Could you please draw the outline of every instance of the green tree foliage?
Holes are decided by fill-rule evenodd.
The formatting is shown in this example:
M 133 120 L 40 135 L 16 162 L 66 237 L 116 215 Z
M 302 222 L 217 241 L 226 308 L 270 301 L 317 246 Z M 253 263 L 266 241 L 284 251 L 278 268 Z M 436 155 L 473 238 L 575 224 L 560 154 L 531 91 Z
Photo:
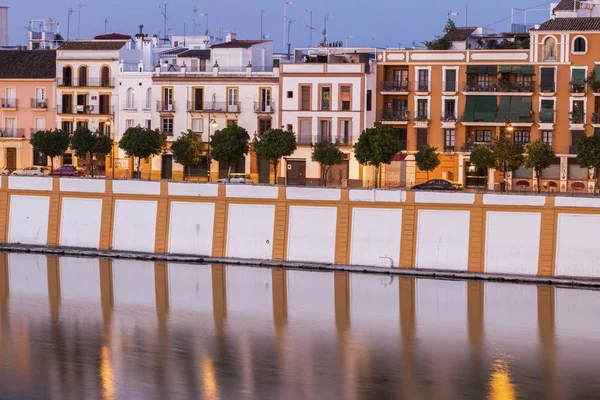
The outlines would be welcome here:
M 392 128 L 388 125 L 383 125 L 379 123 L 375 123 L 374 127 L 365 129 L 360 135 L 358 140 L 353 147 L 355 157 L 360 164 L 375 166 L 376 170 L 375 175 L 376 180 L 375 185 L 377 187 L 379 176 L 379 172 L 381 164 L 390 164 L 394 158 L 400 151 L 400 144 L 396 137 Z
M 555 157 L 555 154 L 552 148 L 549 144 L 541 142 L 540 139 L 529 143 L 525 147 L 525 153 L 524 164 L 525 168 L 532 168 L 534 171 L 537 184 L 537 190 L 539 194 L 541 190 L 540 181 L 541 174 L 544 169 L 548 168 Z
M 577 163 L 582 167 L 592 168 L 594 169 L 595 187 L 594 191 L 595 195 L 599 191 L 598 184 L 598 171 L 600 167 L 600 135 L 594 135 L 587 137 L 587 136 L 580 139 L 577 145 L 576 156 Z
M 486 169 L 495 167 L 495 161 L 493 151 L 489 147 L 485 146 L 476 146 L 471 153 L 470 157 L 470 161 L 475 167 L 480 168 L 484 168 Z
M 429 180 L 429 172 L 434 170 L 438 167 L 441 162 L 437 153 L 436 154 L 437 148 L 426 145 L 420 147 L 418 151 L 415 155 L 415 161 L 417 166 L 421 171 L 425 171 L 427 175 L 427 180 Z
M 70 134 L 65 131 L 57 129 L 52 130 L 43 130 L 35 133 L 30 140 L 32 147 L 38 152 L 43 154 L 51 160 L 51 169 L 54 170 L 54 158 L 59 156 L 65 153 L 69 146 L 70 140 Z
M 435 40 L 429 41 L 425 41 L 424 44 L 428 50 L 447 50 L 451 48 L 452 42 L 448 38 L 449 33 L 456 29 L 454 22 L 450 19 L 448 19 L 445 27 L 442 36 L 436 36 Z
M 228 169 L 228 181 L 230 180 L 231 168 L 231 164 L 243 157 L 249 152 L 249 142 L 250 138 L 248 132 L 243 127 L 239 127 L 236 123 L 223 129 L 216 131 L 212 137 L 210 143 L 212 150 L 211 152 L 212 158 L 216 160 L 220 163 L 227 163 Z
M 264 160 L 268 160 L 273 165 L 275 174 L 275 183 L 277 180 L 278 166 L 279 162 L 282 157 L 290 156 L 296 150 L 297 146 L 296 137 L 294 132 L 280 129 L 270 129 L 265 132 L 253 143 L 254 149 L 258 157 Z
M 158 129 L 152 130 L 139 126 L 128 128 L 119 142 L 119 147 L 125 152 L 127 156 L 137 158 L 137 171 L 140 172 L 141 160 L 151 156 L 161 154 L 166 148 L 167 135 L 165 133 L 161 133 Z
M 204 143 L 200 137 L 189 128 L 186 132 L 182 133 L 177 140 L 172 143 L 171 150 L 174 160 L 178 163 L 184 166 L 184 181 L 187 173 L 189 177 L 191 167 L 200 164 L 204 157 Z
M 327 177 L 330 169 L 333 165 L 337 165 L 343 163 L 343 154 L 338 147 L 337 144 L 326 141 L 322 141 L 314 145 L 312 153 L 312 160 L 319 164 L 321 171 L 321 177 L 323 185 L 327 186 Z
M 71 139 L 71 148 L 74 150 L 77 157 L 84 158 L 89 155 L 91 166 L 91 176 L 94 177 L 94 156 L 100 158 L 105 156 L 111 152 L 112 148 L 112 139 L 107 135 L 101 134 L 98 132 L 93 132 L 86 127 L 81 126 L 76 129 Z
M 504 135 L 501 135 L 496 141 L 494 150 L 493 151 L 496 169 L 502 171 L 505 179 L 507 172 L 517 170 L 523 163 L 523 157 L 520 146 L 514 143 Z

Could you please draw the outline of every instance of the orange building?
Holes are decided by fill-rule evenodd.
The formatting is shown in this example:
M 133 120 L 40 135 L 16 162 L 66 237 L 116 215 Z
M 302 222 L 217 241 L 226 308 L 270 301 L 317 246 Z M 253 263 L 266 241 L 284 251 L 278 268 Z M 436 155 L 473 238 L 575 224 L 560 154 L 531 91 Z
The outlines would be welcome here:
M 378 70 L 377 120 L 393 127 L 404 150 L 397 160 L 387 167 L 390 176 L 401 175 L 408 185 L 424 181 L 427 175 L 416 168 L 413 155 L 421 145 L 427 144 L 439 148 L 441 164 L 429 177 L 448 179 L 469 187 L 485 185 L 491 188 L 504 177 L 496 171 L 479 171 L 469 163 L 470 151 L 478 145 L 491 146 L 494 138 L 504 135 L 521 144 L 539 139 L 552 145 L 557 156 L 554 162 L 542 175 L 544 188 L 559 191 L 587 191 L 594 187 L 588 168 L 580 168 L 575 159 L 576 144 L 581 136 L 594 134 L 600 126 L 600 63 L 594 49 L 600 47 L 600 7 L 591 4 L 585 11 L 589 16 L 582 16 L 583 10 L 571 11 L 564 0 L 554 9 L 553 18 L 531 29 L 528 34 L 493 36 L 481 28 L 457 28 L 445 34 L 451 43 L 449 50 L 416 50 L 388 49 L 377 53 Z M 522 168 L 507 176 L 508 185 L 525 190 L 534 190 L 536 184 L 531 170 Z M 503 39 L 512 46 L 497 46 Z M 505 51 L 497 47 L 519 47 Z
M 33 165 L 48 165 L 45 157 L 34 151 L 29 142 L 32 134 L 36 131 L 54 127 L 56 119 L 56 107 L 54 101 L 56 66 L 56 52 L 52 50 L 35 51 L 21 50 L 0 50 L 0 168 L 12 170 Z

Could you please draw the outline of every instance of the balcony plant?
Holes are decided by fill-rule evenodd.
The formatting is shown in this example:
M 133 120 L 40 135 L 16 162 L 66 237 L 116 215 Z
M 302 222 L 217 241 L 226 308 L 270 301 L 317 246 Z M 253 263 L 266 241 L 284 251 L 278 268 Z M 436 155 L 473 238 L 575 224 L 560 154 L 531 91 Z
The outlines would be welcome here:
M 430 121 L 428 117 L 426 116 L 417 116 L 414 118 L 414 122 L 418 122 L 429 123 Z
M 533 169 L 537 184 L 537 192 L 540 193 L 541 191 L 540 178 L 543 170 L 550 166 L 555 157 L 554 151 L 550 145 L 539 140 L 536 140 L 525 145 L 524 167 Z
M 290 156 L 297 148 L 296 136 L 294 132 L 280 129 L 270 129 L 265 132 L 253 141 L 253 147 L 258 157 L 264 160 L 269 160 L 269 163 L 273 165 L 275 176 L 275 182 L 277 181 L 278 165 L 280 160 L 284 157 Z

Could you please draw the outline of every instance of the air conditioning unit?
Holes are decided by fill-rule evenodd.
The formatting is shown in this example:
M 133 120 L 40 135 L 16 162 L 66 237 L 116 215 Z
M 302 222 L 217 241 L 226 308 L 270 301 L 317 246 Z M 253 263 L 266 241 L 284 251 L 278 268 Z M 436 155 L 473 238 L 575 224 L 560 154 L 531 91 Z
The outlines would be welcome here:
M 47 108 L 47 104 L 45 100 L 41 100 L 37 102 L 37 108 Z
M 84 112 L 85 108 L 85 106 L 83 105 L 77 105 L 76 109 L 78 113 L 80 113 Z
M 86 107 L 87 111 L 92 111 L 94 110 L 94 106 L 92 105 L 87 105 Z

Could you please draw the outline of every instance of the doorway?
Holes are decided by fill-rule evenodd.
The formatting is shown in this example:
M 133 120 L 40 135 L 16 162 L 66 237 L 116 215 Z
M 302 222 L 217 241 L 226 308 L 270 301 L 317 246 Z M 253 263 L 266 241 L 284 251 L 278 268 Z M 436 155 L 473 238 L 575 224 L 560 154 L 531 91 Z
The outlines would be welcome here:
M 16 148 L 6 148 L 6 167 L 10 170 L 16 170 L 17 167 L 16 162 Z
M 349 171 L 349 160 L 345 160 L 340 164 L 331 166 L 328 172 L 328 176 L 326 178 L 327 185 L 334 186 L 343 186 L 347 182 Z
M 478 168 L 469 162 L 465 162 L 465 187 L 472 188 L 477 188 L 486 189 L 487 185 L 488 176 L 487 178 L 487 172 L 485 168 Z
M 288 185 L 302 185 L 302 186 L 306 184 L 306 160 L 287 160 L 287 174 L 286 181 Z
M 161 175 L 161 179 L 172 179 L 172 174 L 173 156 L 168 154 L 167 154 L 162 155 Z
M 269 160 L 264 160 L 260 158 L 258 158 L 259 183 L 264 184 L 269 184 L 270 182 L 270 165 L 271 165 Z

